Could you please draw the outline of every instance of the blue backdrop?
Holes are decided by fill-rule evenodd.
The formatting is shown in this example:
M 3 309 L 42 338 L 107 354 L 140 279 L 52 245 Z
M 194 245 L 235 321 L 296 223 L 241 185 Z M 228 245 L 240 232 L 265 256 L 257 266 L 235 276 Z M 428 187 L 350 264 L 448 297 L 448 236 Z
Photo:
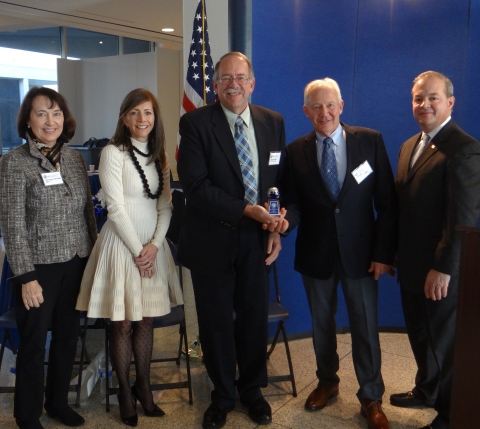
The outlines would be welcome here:
M 341 120 L 347 124 L 370 127 L 382 131 L 394 173 L 396 171 L 398 149 L 407 138 L 420 131 L 411 113 L 411 88 L 414 77 L 425 70 L 434 70 L 442 72 L 451 78 L 454 85 L 456 101 L 453 117 L 464 130 L 480 139 L 479 111 L 477 101 L 480 95 L 478 76 L 480 68 L 480 2 L 472 0 L 331 0 L 253 0 L 252 19 L 252 60 L 254 65 L 257 84 L 251 102 L 271 108 L 283 114 L 286 122 L 287 143 L 311 131 L 312 127 L 302 110 L 304 86 L 311 80 L 328 76 L 339 82 L 345 104 Z M 293 270 L 294 244 L 295 234 L 284 240 L 279 263 L 279 273 L 283 301 L 292 314 L 287 325 L 289 333 L 311 331 L 311 321 L 300 275 Z M 404 326 L 399 290 L 396 280 L 382 276 L 379 287 L 379 326 Z M 341 296 L 336 320 L 339 326 L 348 326 L 348 318 Z

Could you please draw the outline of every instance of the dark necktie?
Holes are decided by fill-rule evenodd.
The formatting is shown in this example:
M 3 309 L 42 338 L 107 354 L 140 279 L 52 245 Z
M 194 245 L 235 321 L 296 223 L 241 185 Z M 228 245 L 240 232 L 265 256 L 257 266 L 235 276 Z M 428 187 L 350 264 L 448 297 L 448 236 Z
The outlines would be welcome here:
M 253 205 L 257 203 L 258 196 L 257 183 L 253 167 L 253 164 L 250 149 L 244 129 L 244 121 L 239 115 L 236 120 L 234 130 L 235 132 L 234 137 L 236 149 L 241 168 L 245 191 L 244 200 Z
M 330 137 L 326 137 L 323 141 L 323 148 L 321 164 L 320 169 L 322 177 L 329 192 L 333 200 L 337 201 L 340 190 L 338 179 L 337 171 L 336 160 L 332 145 L 333 145 L 333 141 Z

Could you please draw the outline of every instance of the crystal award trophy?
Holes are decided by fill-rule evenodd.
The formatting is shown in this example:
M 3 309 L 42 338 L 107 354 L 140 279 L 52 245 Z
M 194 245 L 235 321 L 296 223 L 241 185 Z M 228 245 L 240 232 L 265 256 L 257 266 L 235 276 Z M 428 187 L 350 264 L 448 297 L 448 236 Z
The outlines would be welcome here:
M 279 216 L 280 214 L 280 203 L 279 201 L 280 193 L 278 189 L 279 188 L 273 187 L 268 190 L 268 210 L 269 214 L 275 216 Z

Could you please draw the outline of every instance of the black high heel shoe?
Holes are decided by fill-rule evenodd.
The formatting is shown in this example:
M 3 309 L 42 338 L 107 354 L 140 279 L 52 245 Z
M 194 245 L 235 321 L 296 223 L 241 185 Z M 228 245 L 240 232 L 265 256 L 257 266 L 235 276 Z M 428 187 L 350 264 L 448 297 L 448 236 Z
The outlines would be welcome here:
M 155 404 L 152 410 L 148 410 L 143 403 L 136 389 L 135 385 L 133 385 L 132 388 L 132 394 L 136 403 L 137 399 L 140 403 L 144 411 L 144 414 L 149 417 L 161 417 L 165 415 L 165 412 L 159 407 Z
M 138 420 L 138 416 L 136 413 L 132 416 L 128 417 L 123 417 L 120 411 L 120 417 L 122 422 L 127 425 L 133 427 L 137 426 Z M 119 408 L 121 408 L 120 403 L 119 394 L 117 394 L 118 404 L 119 402 Z M 134 405 L 136 408 L 136 401 L 134 398 Z

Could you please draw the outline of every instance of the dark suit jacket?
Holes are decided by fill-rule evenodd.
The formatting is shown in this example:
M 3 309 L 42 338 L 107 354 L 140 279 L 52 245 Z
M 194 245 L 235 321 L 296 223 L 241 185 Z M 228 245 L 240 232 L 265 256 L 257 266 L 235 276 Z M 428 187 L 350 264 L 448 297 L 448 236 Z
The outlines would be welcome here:
M 410 171 L 409 166 L 413 150 L 420 138 L 421 133 L 414 136 L 405 142 L 400 149 L 396 184 L 399 200 L 399 265 L 398 269 L 401 285 L 411 292 L 423 294 L 426 275 L 431 268 L 446 274 L 454 275 L 458 273 L 460 253 L 460 236 L 455 230 L 456 225 L 475 226 L 480 214 L 480 143 L 460 129 L 451 119 L 430 142 L 418 159 Z
M 212 277 L 224 275 L 230 269 L 237 231 L 246 203 L 244 199 L 245 190 L 232 132 L 219 102 L 184 114 L 180 120 L 180 132 L 181 138 L 179 151 L 178 168 L 179 177 L 185 194 L 186 204 L 180 236 L 178 258 L 187 267 L 203 275 Z M 268 109 L 254 105 L 250 105 L 257 143 L 259 160 L 259 200 L 266 203 L 268 189 L 276 185 L 283 163 L 285 143 L 284 121 L 281 115 Z M 268 165 L 271 151 L 282 151 L 280 165 Z
M 296 242 L 295 269 L 301 273 L 314 278 L 328 279 L 332 274 L 338 249 L 345 272 L 350 279 L 367 277 L 371 261 L 389 264 L 393 262 L 395 246 L 396 202 L 393 174 L 381 134 L 371 129 L 348 126 L 342 123 L 346 134 L 347 156 L 347 170 L 344 182 L 337 203 L 332 201 L 323 182 L 318 165 L 315 131 L 298 139 L 287 146 L 285 172 L 283 183 L 288 219 L 290 223 L 289 231 L 299 224 Z M 351 172 L 366 160 L 374 171 L 358 185 Z

